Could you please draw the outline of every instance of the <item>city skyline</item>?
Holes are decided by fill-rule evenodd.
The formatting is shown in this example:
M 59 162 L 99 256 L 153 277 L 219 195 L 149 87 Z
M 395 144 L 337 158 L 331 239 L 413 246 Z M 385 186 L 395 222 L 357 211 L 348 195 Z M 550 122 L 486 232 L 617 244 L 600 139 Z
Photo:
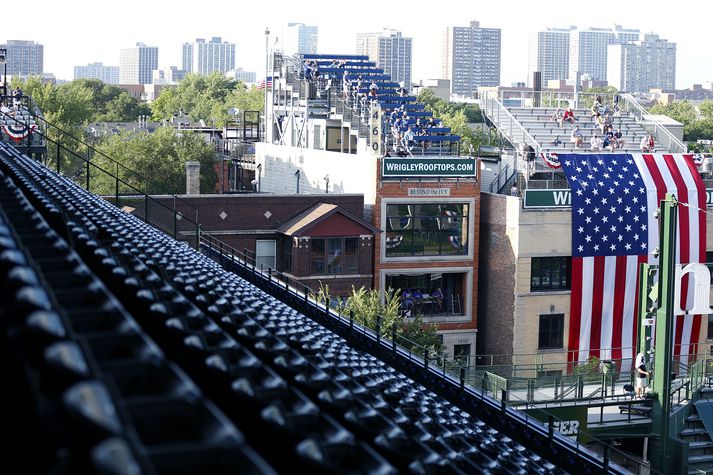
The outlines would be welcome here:
M 681 89 L 713 80 L 713 63 L 701 55 L 701 31 L 706 31 L 708 15 L 700 14 L 701 9 L 713 12 L 713 7 L 703 7 L 688 0 L 676 3 L 678 14 L 671 11 L 671 3 L 657 0 L 646 2 L 635 1 L 617 5 L 608 21 L 590 20 L 567 1 L 554 0 L 544 8 L 535 8 L 521 1 L 514 1 L 502 6 L 493 5 L 487 10 L 477 11 L 464 2 L 445 0 L 426 14 L 405 12 L 398 4 L 379 5 L 379 15 L 374 15 L 367 4 L 335 19 L 330 3 L 321 0 L 313 1 L 308 15 L 295 13 L 294 5 L 281 0 L 272 3 L 269 13 L 255 10 L 245 11 L 236 4 L 222 6 L 220 15 L 187 9 L 166 10 L 164 6 L 128 0 L 109 17 L 92 2 L 81 0 L 73 2 L 71 10 L 65 5 L 45 0 L 37 0 L 34 10 L 43 12 L 33 18 L 33 28 L 13 21 L 4 26 L 0 43 L 9 40 L 30 40 L 45 45 L 44 70 L 59 79 L 72 80 L 74 66 L 102 62 L 106 65 L 118 65 L 120 50 L 142 42 L 159 48 L 159 68 L 181 65 L 181 44 L 196 38 L 219 36 L 236 45 L 236 67 L 257 72 L 258 78 L 264 76 L 265 58 L 265 27 L 270 29 L 269 47 L 274 44 L 281 31 L 289 22 L 300 22 L 319 27 L 319 51 L 353 55 L 356 33 L 393 28 L 413 39 L 413 80 L 440 78 L 441 72 L 442 30 L 447 27 L 460 26 L 467 20 L 479 21 L 482 26 L 502 29 L 502 62 L 501 83 L 527 82 L 529 33 L 551 28 L 566 28 L 574 24 L 580 28 L 611 27 L 614 23 L 646 33 L 652 32 L 677 45 L 676 88 Z M 82 28 L 64 28 L 69 21 Z

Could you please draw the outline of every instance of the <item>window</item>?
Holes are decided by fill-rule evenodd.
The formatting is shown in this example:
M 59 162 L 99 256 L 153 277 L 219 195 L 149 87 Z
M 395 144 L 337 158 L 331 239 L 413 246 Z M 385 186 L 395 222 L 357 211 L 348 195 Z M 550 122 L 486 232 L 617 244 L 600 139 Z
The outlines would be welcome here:
M 468 204 L 458 204 L 444 203 L 442 204 L 394 204 L 386 206 L 386 257 L 414 256 L 455 255 L 468 255 Z
M 358 273 L 358 238 L 354 237 L 348 238 L 315 238 L 311 239 L 310 264 L 310 270 L 311 274 L 343 274 Z
M 539 316 L 539 332 L 538 349 L 556 349 L 563 348 L 563 340 L 564 314 L 545 314 Z
M 256 265 L 258 268 L 263 267 L 276 268 L 276 240 L 256 240 Z
M 458 365 L 464 367 L 469 366 L 471 344 L 461 344 L 459 345 L 454 345 L 454 362 Z
M 531 261 L 531 291 L 545 291 L 566 290 L 570 290 L 571 262 L 571 257 L 533 257 Z

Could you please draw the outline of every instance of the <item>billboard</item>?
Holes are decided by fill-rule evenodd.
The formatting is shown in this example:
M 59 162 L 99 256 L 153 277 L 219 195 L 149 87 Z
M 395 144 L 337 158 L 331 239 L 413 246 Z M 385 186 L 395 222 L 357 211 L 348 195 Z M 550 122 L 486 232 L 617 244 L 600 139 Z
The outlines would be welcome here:
M 475 178 L 477 170 L 476 159 L 469 157 L 382 157 L 382 178 L 428 177 L 439 178 Z

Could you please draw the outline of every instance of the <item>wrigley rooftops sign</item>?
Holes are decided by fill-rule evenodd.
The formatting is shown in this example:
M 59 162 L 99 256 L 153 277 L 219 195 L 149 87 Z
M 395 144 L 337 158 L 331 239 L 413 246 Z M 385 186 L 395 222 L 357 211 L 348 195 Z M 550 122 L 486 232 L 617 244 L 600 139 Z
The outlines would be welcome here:
M 389 178 L 414 177 L 449 177 L 476 178 L 476 161 L 474 158 L 464 157 L 453 158 L 449 157 L 426 157 L 420 158 L 410 157 L 406 158 L 396 157 L 384 157 L 382 160 L 382 178 Z
M 528 209 L 547 208 L 564 208 L 571 207 L 571 190 L 567 189 L 555 189 L 543 190 L 533 189 L 524 191 L 524 208 Z M 706 201 L 707 207 L 713 207 L 713 189 L 706 189 Z

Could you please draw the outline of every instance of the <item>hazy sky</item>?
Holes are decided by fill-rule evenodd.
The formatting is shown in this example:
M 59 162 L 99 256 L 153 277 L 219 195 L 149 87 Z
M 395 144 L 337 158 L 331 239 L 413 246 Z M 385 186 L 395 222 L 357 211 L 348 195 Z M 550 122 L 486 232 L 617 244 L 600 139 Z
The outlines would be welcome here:
M 713 81 L 713 59 L 710 33 L 713 5 L 710 0 L 584 2 L 577 0 L 535 2 L 518 0 L 455 1 L 413 2 L 359 0 L 353 5 L 344 1 L 256 1 L 170 2 L 126 0 L 119 2 L 76 0 L 63 2 L 43 0 L 20 4 L 28 11 L 15 11 L 15 18 L 6 17 L 0 30 L 0 40 L 33 40 L 44 45 L 44 70 L 55 74 L 58 79 L 73 79 L 73 66 L 101 61 L 106 65 L 119 65 L 119 48 L 133 47 L 137 41 L 159 47 L 159 64 L 161 68 L 180 65 L 181 44 L 196 39 L 216 36 L 237 44 L 236 65 L 264 77 L 266 26 L 272 31 L 270 44 L 289 21 L 319 26 L 319 52 L 354 54 L 356 33 L 378 31 L 386 27 L 400 30 L 404 36 L 413 38 L 413 80 L 439 77 L 442 30 L 448 26 L 467 26 L 471 20 L 478 20 L 482 26 L 502 29 L 502 59 L 501 82 L 526 81 L 528 33 L 550 27 L 610 27 L 615 23 L 644 32 L 654 32 L 677 45 L 676 88 L 688 88 L 691 84 Z

